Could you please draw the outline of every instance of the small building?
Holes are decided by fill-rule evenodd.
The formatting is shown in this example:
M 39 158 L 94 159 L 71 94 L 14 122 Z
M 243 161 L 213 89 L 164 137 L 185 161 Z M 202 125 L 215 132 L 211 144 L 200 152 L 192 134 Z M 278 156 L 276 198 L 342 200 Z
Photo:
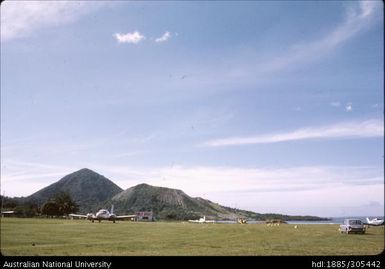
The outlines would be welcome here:
M 139 211 L 141 212 L 136 212 L 137 217 L 137 221 L 154 221 L 153 212 L 151 211 Z

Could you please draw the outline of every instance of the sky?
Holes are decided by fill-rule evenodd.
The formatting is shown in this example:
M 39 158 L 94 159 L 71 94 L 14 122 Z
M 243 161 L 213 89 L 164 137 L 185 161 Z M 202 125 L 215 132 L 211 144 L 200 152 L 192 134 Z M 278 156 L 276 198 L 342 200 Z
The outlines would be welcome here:
M 383 1 L 131 1 L 6 1 L 1 4 L 1 192 L 7 196 L 27 196 L 75 171 L 86 167 L 105 176 L 124 189 L 142 183 L 178 189 L 193 197 L 201 197 L 223 205 L 263 213 L 277 213 L 293 215 L 340 216 L 384 216 L 384 92 Z

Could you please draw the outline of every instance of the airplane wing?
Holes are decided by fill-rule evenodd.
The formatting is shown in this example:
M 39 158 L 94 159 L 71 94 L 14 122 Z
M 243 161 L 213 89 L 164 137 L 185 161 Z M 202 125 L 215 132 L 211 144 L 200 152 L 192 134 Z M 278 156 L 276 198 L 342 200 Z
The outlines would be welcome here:
M 363 224 L 370 226 L 380 226 L 384 225 L 384 220 L 380 219 L 377 219 L 377 218 L 370 220 L 368 217 L 366 218 L 367 222 Z
M 213 220 L 207 220 L 204 222 L 209 223 L 215 223 L 217 221 Z
M 70 217 L 75 217 L 84 218 L 88 218 L 88 216 L 86 215 L 73 214 L 69 214 Z
M 120 216 L 116 216 L 116 219 L 126 219 L 135 218 L 138 216 L 136 215 L 122 215 Z
M 196 220 L 187 220 L 191 223 L 198 223 L 200 221 Z
M 15 212 L 13 211 L 1 211 L 1 214 L 12 214 Z
M 385 224 L 384 222 L 380 223 L 363 223 L 364 225 L 373 226 L 384 226 Z

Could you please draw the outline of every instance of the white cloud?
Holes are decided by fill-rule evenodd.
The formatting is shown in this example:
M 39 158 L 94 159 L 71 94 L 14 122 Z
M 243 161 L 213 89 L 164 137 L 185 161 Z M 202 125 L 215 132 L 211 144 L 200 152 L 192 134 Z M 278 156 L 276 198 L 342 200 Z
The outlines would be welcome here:
M 1 178 L 1 183 L 2 191 L 4 191 L 6 196 L 27 196 L 46 186 L 55 182 L 65 175 L 70 173 L 73 171 L 73 167 L 68 167 L 56 165 L 43 164 L 36 162 L 20 161 L 8 158 L 2 161 Z
M 384 196 L 383 170 L 374 167 L 342 166 L 308 166 L 296 167 L 254 168 L 219 166 L 191 166 L 173 165 L 169 167 L 149 168 L 135 168 L 123 166 L 110 166 L 100 167 L 104 172 L 105 176 L 112 179 L 120 186 L 125 189 L 141 183 L 146 183 L 152 185 L 179 189 L 191 196 L 204 198 L 223 205 L 260 212 L 275 212 L 291 214 L 308 214 L 330 216 L 343 214 L 346 206 L 358 207 L 363 203 L 373 199 L 377 202 L 383 202 Z M 360 212 L 352 210 L 346 213 L 358 214 Z M 347 206 L 346 201 L 351 201 Z
M 193 196 L 199 196 L 205 193 L 228 192 L 236 193 L 241 192 L 267 193 L 272 192 L 286 192 L 335 187 L 349 185 L 358 185 L 363 186 L 383 183 L 383 172 L 374 167 L 364 166 L 349 166 L 345 167 L 335 166 L 314 166 L 259 168 L 254 168 L 219 166 L 186 166 L 175 164 L 164 167 L 136 167 L 90 163 L 83 163 L 81 168 L 74 165 L 65 166 L 44 164 L 34 162 L 16 161 L 7 161 L 7 169 L 2 169 L 1 174 L 2 188 L 13 195 L 28 195 L 38 190 L 38 188 L 24 188 L 23 184 L 27 182 L 31 184 L 35 183 L 38 187 L 45 182 L 50 184 L 58 180 L 66 175 L 84 167 L 90 168 L 112 180 L 121 187 L 125 189 L 141 183 L 147 183 L 153 185 L 180 189 Z
M 381 203 L 384 198 L 384 181 L 382 169 L 370 166 L 314 166 L 254 168 L 219 166 L 185 166 L 176 164 L 166 167 L 135 167 L 99 164 L 94 163 L 85 166 L 107 177 L 124 189 L 143 183 L 158 186 L 180 189 L 189 195 L 195 197 L 202 197 L 224 205 L 261 212 L 274 212 L 296 214 L 312 214 L 335 215 L 344 210 L 347 200 L 350 207 L 357 207 L 370 201 Z M 1 171 L 2 189 L 6 191 L 6 195 L 11 196 L 29 195 L 38 190 L 83 167 L 63 167 L 36 163 L 20 162 L 8 162 L 8 169 Z M 10 166 L 14 166 L 12 170 Z
M 382 183 L 365 186 L 353 185 L 347 185 L 335 186 L 328 188 L 316 188 L 297 191 L 283 192 L 276 191 L 268 192 L 213 193 L 209 195 L 210 199 L 223 205 L 245 209 L 261 213 L 279 213 L 293 215 L 313 215 L 329 217 L 338 216 L 369 216 L 382 215 L 384 211 L 384 194 L 384 185 Z M 378 205 L 376 207 L 367 205 L 373 198 Z
M 289 132 L 274 133 L 262 135 L 243 137 L 234 137 L 212 140 L 204 143 L 203 146 L 230 146 L 237 145 L 260 144 L 274 143 L 281 142 L 298 140 L 317 139 L 359 138 L 378 137 L 383 137 L 384 129 L 383 121 L 373 119 L 360 122 L 344 122 L 328 126 L 318 127 L 312 127 L 304 128 Z
M 341 103 L 337 101 L 333 102 L 331 102 L 330 105 L 334 107 L 340 107 L 341 105 Z
M 175 188 L 185 189 L 196 195 L 203 192 L 283 192 L 319 188 L 328 188 L 332 186 L 377 184 L 382 183 L 383 179 L 382 174 L 371 167 L 338 167 L 316 166 L 300 167 L 278 168 L 253 168 L 231 167 L 214 167 L 200 166 L 188 167 L 176 165 L 170 167 L 163 168 L 151 172 L 151 183 L 158 184 Z
M 357 34 L 368 26 L 376 9 L 381 10 L 377 5 L 382 5 L 377 1 L 360 1 L 358 5 L 354 4 L 355 6 L 348 10 L 345 20 L 332 31 L 321 38 L 307 43 L 293 45 L 288 54 L 279 56 L 270 60 L 257 65 L 258 70 L 264 72 L 268 72 L 280 70 L 291 66 L 295 64 L 301 63 L 313 60 L 322 56 L 332 51 Z
M 129 43 L 136 44 L 145 39 L 145 36 L 140 33 L 141 32 L 136 31 L 132 33 L 121 34 L 119 33 L 114 34 L 114 36 L 118 42 L 119 43 Z
M 168 32 L 166 32 L 160 37 L 155 39 L 155 43 L 156 42 L 158 43 L 167 41 L 171 36 L 170 32 L 166 31 Z
M 345 106 L 345 110 L 348 112 L 352 111 L 353 109 L 352 105 L 353 104 L 349 103 Z
M 238 89 L 240 84 L 253 85 L 260 84 L 263 88 L 265 83 L 276 76 L 279 72 L 296 68 L 306 68 L 307 65 L 323 59 L 326 56 L 331 54 L 349 43 L 351 40 L 367 30 L 375 23 L 382 20 L 382 4 L 378 1 L 369 1 L 365 4 L 360 1 L 348 2 L 345 6 L 351 6 L 352 11 L 341 17 L 340 22 L 329 24 L 331 28 L 322 30 L 323 34 L 306 41 L 294 41 L 295 43 L 288 44 L 284 52 L 278 51 L 274 52 L 274 48 L 269 48 L 265 51 L 257 51 L 250 48 L 246 50 L 242 49 L 233 53 L 233 54 L 218 61 L 206 62 L 205 64 L 195 68 L 195 77 L 199 77 L 199 80 L 193 81 L 195 88 L 201 88 L 208 89 L 207 85 L 212 85 L 219 86 L 217 89 Z M 344 108 L 342 102 L 340 107 Z
M 80 17 L 106 4 L 105 3 L 88 1 L 4 1 L 1 5 L 1 40 L 2 42 L 25 37 L 30 35 L 38 30 L 69 23 L 76 21 Z

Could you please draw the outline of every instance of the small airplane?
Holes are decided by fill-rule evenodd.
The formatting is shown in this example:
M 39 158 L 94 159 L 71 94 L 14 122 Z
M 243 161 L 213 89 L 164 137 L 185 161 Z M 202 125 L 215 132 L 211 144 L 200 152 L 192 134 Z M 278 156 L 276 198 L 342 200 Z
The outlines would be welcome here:
M 1 211 L 1 214 L 12 214 L 16 211 Z
M 367 225 L 371 225 L 376 226 L 384 225 L 384 221 L 383 219 L 375 218 L 371 220 L 367 217 L 366 219 L 367 221 Z
M 213 220 L 206 220 L 204 215 L 203 218 L 198 219 L 200 220 L 188 220 L 189 222 L 194 223 L 215 223 L 215 221 Z
M 108 220 L 113 221 L 114 224 L 116 220 L 127 219 L 132 219 L 138 217 L 135 215 L 127 215 L 117 216 L 117 215 L 113 213 L 114 206 L 112 205 L 111 209 L 111 213 L 106 209 L 100 209 L 96 214 L 90 213 L 89 213 L 86 215 L 73 214 L 69 214 L 69 216 L 73 218 L 74 217 L 85 218 L 93 222 L 97 219 L 100 223 L 101 221 L 102 220 Z
M 16 212 L 14 211 L 1 211 L 1 216 L 4 216 L 9 214 L 13 214 Z

